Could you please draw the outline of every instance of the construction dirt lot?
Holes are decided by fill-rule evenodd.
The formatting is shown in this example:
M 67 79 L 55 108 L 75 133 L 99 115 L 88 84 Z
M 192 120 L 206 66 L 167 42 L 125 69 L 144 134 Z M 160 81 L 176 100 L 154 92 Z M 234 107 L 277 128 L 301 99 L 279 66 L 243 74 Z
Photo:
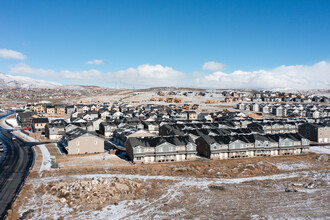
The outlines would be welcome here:
M 309 219 L 314 218 L 325 219 L 330 217 L 329 162 L 329 154 L 313 154 L 294 156 L 224 160 L 208 160 L 154 164 L 134 165 L 116 155 L 104 154 L 80 156 L 55 155 L 61 169 L 38 171 L 41 156 L 40 151 L 37 155 L 36 168 L 31 171 L 29 178 L 9 213 L 8 219 L 16 219 L 22 217 L 29 219 L 156 219 L 249 219 L 281 219 L 296 218 Z M 52 147 L 47 146 L 50 152 Z

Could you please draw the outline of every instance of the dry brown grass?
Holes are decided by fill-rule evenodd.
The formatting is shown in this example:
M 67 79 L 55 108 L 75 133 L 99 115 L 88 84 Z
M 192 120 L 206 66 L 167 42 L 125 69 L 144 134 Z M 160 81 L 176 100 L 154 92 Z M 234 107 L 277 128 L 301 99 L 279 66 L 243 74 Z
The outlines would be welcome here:
M 44 204 L 48 206 L 56 205 L 57 206 L 65 206 L 59 200 L 53 198 L 65 198 L 69 207 L 73 208 L 73 210 L 70 214 L 79 218 L 78 210 L 81 211 L 87 211 L 102 210 L 102 208 L 111 204 L 117 205 L 120 201 L 130 201 L 144 199 L 148 200 L 152 200 L 156 199 L 160 197 L 164 194 L 168 187 L 174 184 L 174 182 L 169 180 L 164 180 L 160 181 L 156 180 L 149 180 L 145 181 L 141 180 L 128 180 L 132 182 L 140 183 L 140 186 L 130 190 L 129 192 L 123 193 L 116 191 L 114 195 L 101 203 L 83 203 L 85 204 L 78 203 L 77 205 L 78 200 L 73 201 L 73 197 L 71 198 L 69 194 L 61 195 L 57 192 L 51 189 L 53 186 L 58 185 L 58 182 L 51 182 L 44 184 L 28 185 L 24 186 L 21 193 L 18 197 L 14 204 L 12 209 L 9 211 L 8 220 L 17 219 L 22 217 L 18 212 L 20 208 L 27 210 L 26 207 L 30 207 L 34 204 L 28 199 L 30 198 L 37 198 L 36 203 Z M 39 207 L 35 209 L 27 215 L 27 219 L 38 216 L 40 217 L 40 214 L 45 212 L 45 207 L 41 207 L 37 206 Z M 61 183 L 67 184 L 76 181 L 76 179 L 67 179 Z M 40 202 L 42 197 L 47 199 Z M 120 179 L 121 182 L 126 180 L 124 179 Z
M 55 144 L 47 144 L 45 145 L 48 150 L 50 154 L 50 155 L 54 156 L 58 157 L 56 156 L 61 156 L 61 152 L 60 154 L 59 150 Z
M 120 164 L 117 165 L 113 160 L 98 160 L 92 161 L 84 160 L 82 156 L 61 156 L 65 158 L 57 159 L 61 168 L 61 164 L 66 164 L 67 166 L 55 171 L 44 171 L 43 175 L 46 176 L 69 175 L 81 174 L 102 173 L 134 174 L 147 175 L 182 176 L 192 177 L 227 178 L 258 176 L 270 175 L 290 172 L 285 170 L 279 170 L 275 164 L 278 163 L 307 163 L 313 165 L 313 170 L 322 169 L 329 169 L 329 162 L 322 162 L 317 160 L 317 155 L 313 154 L 307 154 L 309 155 L 290 156 L 272 157 L 264 158 L 266 157 L 243 159 L 215 160 L 201 161 L 187 161 L 183 162 L 161 163 L 135 165 L 131 165 L 125 161 L 124 165 Z M 303 170 L 310 170 L 308 169 L 300 169 Z M 91 165 L 95 163 L 95 166 Z M 70 164 L 73 166 L 68 166 Z
M 29 199 L 29 194 L 30 196 L 33 192 L 33 187 L 31 184 L 27 184 L 29 185 L 25 185 L 22 189 L 21 192 L 13 204 L 12 207 L 8 212 L 7 220 L 13 220 L 20 219 L 20 215 L 18 214 L 18 210 L 22 204 L 26 203 Z M 29 216 L 30 215 L 26 216 L 29 217 Z
M 32 171 L 37 171 L 37 172 L 39 171 L 42 164 L 42 162 L 43 158 L 42 153 L 39 147 L 33 147 L 35 154 L 35 160 L 34 167 L 33 165 Z
M 77 155 L 60 155 L 56 156 L 56 162 L 58 162 L 61 169 L 67 170 L 76 169 L 86 169 L 95 168 L 101 170 L 108 169 L 109 167 L 118 166 L 129 166 L 129 162 L 120 158 L 116 155 L 112 155 L 105 153 L 101 153 L 103 154 L 99 154 Z
M 152 164 L 148 164 L 131 166 L 121 167 L 113 167 L 107 170 L 113 173 L 137 174 L 146 175 L 182 176 L 202 177 L 232 178 L 241 177 L 260 176 L 277 174 L 286 172 L 288 171 L 278 169 L 274 164 L 283 162 L 298 163 L 310 163 L 316 165 L 320 164 L 320 169 L 325 169 L 330 166 L 328 162 L 326 167 L 325 164 L 316 160 L 316 155 L 311 154 L 309 155 L 289 156 L 281 157 L 259 158 L 240 159 L 222 160 L 196 161 L 172 163 Z

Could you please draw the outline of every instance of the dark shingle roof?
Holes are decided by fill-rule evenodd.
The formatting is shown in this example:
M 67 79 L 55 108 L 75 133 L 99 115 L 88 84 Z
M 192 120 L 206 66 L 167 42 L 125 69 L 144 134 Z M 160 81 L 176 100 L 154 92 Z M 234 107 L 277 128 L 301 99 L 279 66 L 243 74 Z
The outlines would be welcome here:
M 48 123 L 48 121 L 49 123 L 48 118 L 33 118 L 32 121 L 32 123 Z

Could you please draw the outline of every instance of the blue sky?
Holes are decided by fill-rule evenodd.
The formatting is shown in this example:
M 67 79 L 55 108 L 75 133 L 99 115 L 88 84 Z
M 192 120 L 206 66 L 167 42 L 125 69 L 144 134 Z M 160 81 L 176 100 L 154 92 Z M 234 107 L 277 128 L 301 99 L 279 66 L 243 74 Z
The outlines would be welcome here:
M 242 88 L 277 87 L 281 86 L 302 88 L 308 86 L 317 87 L 329 87 L 330 37 L 330 1 L 311 0 L 261 1 L 254 0 L 248 1 L 190 1 L 186 0 L 170 1 L 155 0 L 151 1 L 77 1 L 27 1 L 1 0 L 0 5 L 0 47 L 3 51 L 0 55 L 0 72 L 59 82 L 65 84 L 93 84 L 112 87 L 117 83 L 122 87 L 144 87 L 164 85 L 171 85 L 200 87 L 233 87 Z M 282 77 L 288 70 L 290 77 L 299 77 L 298 81 L 292 81 L 284 85 L 276 77 Z M 26 58 L 8 57 L 9 50 L 21 53 Z M 211 62 L 224 64 L 213 68 L 207 67 L 203 68 L 204 63 Z M 102 60 L 102 64 L 87 64 L 87 61 Z M 236 85 L 232 83 L 242 78 L 248 78 Z M 259 84 L 254 82 L 257 77 Z

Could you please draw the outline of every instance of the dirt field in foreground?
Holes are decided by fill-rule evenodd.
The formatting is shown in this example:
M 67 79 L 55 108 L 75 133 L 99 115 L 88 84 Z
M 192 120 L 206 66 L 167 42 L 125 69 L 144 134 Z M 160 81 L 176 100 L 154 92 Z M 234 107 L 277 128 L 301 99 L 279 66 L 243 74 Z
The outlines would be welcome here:
M 220 179 L 190 178 L 180 178 L 174 179 L 166 177 L 157 177 L 151 178 L 147 176 L 135 175 L 130 176 L 131 181 L 140 184 L 139 188 L 134 188 L 128 192 L 123 192 L 115 197 L 109 197 L 104 201 L 104 194 L 93 194 L 95 198 L 100 198 L 94 203 L 89 203 L 87 198 L 83 196 L 85 202 L 79 203 L 79 197 L 85 193 L 69 195 L 65 194 L 66 199 L 63 203 L 60 199 L 62 195 L 54 192 L 53 187 L 63 184 L 72 183 L 91 178 L 83 175 L 72 177 L 68 176 L 47 178 L 43 180 L 33 181 L 24 188 L 24 194 L 20 196 L 11 217 L 20 217 L 25 215 L 30 219 L 153 219 L 247 219 L 286 219 L 290 218 L 309 219 L 325 219 L 329 216 L 330 210 L 329 206 L 330 188 L 328 184 L 330 176 L 328 170 L 319 170 L 315 171 L 295 172 L 290 175 L 274 176 L 265 176 L 261 179 L 249 178 Z M 304 188 L 305 183 L 313 183 L 313 188 Z M 112 176 L 108 177 L 93 175 L 98 178 L 118 179 Z M 79 196 L 72 204 L 68 197 Z M 292 192 L 284 192 L 287 187 Z M 124 177 L 123 182 L 128 180 Z
M 103 163 L 112 163 L 113 166 L 90 168 L 86 166 L 82 168 L 68 166 L 64 169 L 45 171 L 30 176 L 26 184 L 10 212 L 8 219 L 17 219 L 22 216 L 31 219 L 155 219 L 224 219 L 239 219 L 300 218 L 304 219 L 319 218 L 324 219 L 330 216 L 330 189 L 329 184 L 330 178 L 329 155 L 310 154 L 297 156 L 241 159 L 229 160 L 197 161 L 173 163 L 134 165 L 129 164 L 116 166 L 112 162 L 118 160 L 113 154 Z M 109 184 L 92 184 L 94 180 L 106 179 Z M 128 187 L 119 188 L 118 184 L 128 184 Z M 82 188 L 89 184 L 89 188 Z M 92 160 L 93 155 L 87 160 Z M 285 192 L 286 187 L 290 192 Z

